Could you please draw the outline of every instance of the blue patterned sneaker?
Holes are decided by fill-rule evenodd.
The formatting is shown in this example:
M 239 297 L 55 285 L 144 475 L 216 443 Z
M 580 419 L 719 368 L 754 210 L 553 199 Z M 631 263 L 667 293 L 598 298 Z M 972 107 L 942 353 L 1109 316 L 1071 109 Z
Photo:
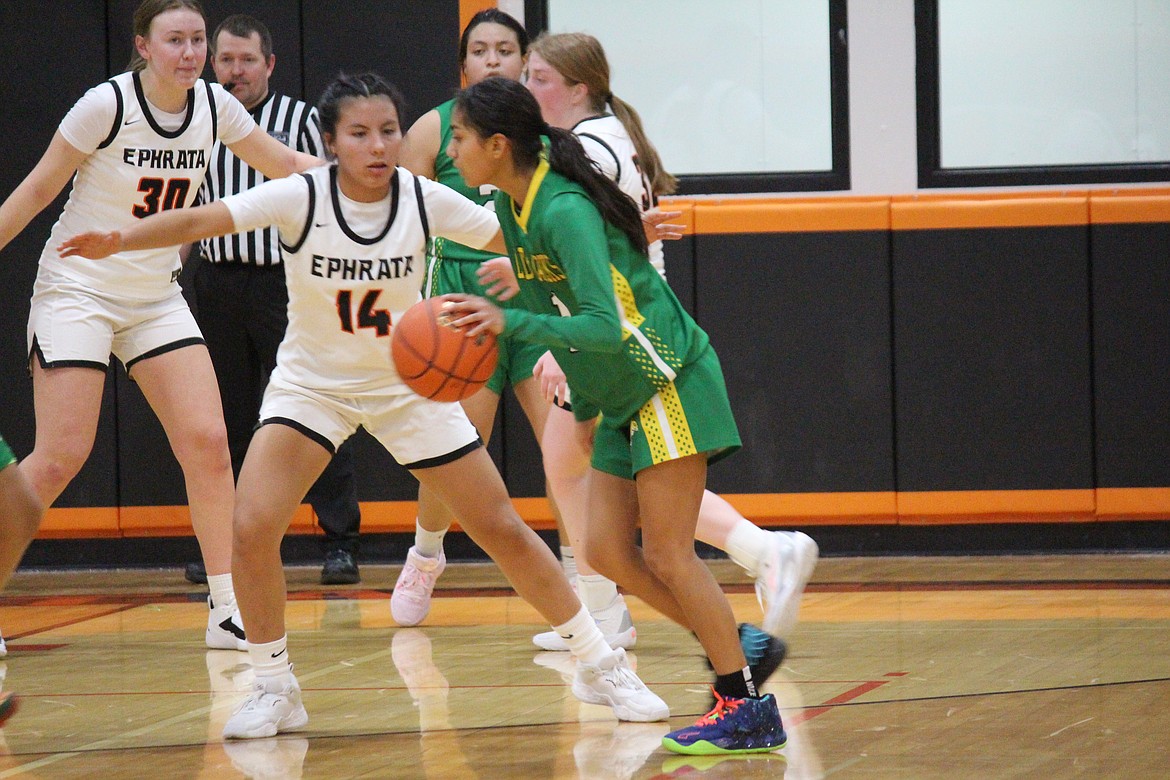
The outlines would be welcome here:
M 672 752 L 693 755 L 741 754 L 770 752 L 785 747 L 787 740 L 774 696 L 769 693 L 760 698 L 725 699 L 715 692 L 716 706 L 693 725 L 667 734 L 662 740 L 663 747 Z
M 746 661 L 752 673 L 753 682 L 758 691 L 770 676 L 780 667 L 786 657 L 787 646 L 780 638 L 771 635 L 752 625 L 745 623 L 739 625 L 739 637 Z

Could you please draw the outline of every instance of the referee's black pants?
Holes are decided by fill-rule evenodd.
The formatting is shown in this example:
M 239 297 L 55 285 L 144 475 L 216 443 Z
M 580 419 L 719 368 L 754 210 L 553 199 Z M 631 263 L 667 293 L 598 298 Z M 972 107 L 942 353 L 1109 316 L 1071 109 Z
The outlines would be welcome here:
M 238 477 L 249 442 L 258 423 L 262 395 L 276 363 L 277 350 L 286 330 L 288 298 L 283 266 L 257 266 L 249 264 L 215 264 L 193 256 L 193 309 L 207 345 L 218 380 L 234 474 Z M 306 496 L 324 532 L 324 550 L 342 549 L 356 556 L 358 549 L 360 514 L 355 485 L 352 443 L 344 443 Z

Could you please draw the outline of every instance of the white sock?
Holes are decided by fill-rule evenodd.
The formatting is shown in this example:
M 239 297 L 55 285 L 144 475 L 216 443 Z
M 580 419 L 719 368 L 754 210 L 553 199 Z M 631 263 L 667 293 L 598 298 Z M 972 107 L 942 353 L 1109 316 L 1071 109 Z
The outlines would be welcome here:
M 562 545 L 560 548 L 560 557 L 562 568 L 568 580 L 572 583 L 577 579 L 579 575 L 574 553 L 572 547 Z
M 599 574 L 579 575 L 577 588 L 579 597 L 587 609 L 592 613 L 602 610 L 611 605 L 617 597 L 617 586 L 613 581 Z
M 744 518 L 737 522 L 728 536 L 725 551 L 733 561 L 747 572 L 751 577 L 755 578 L 759 576 L 760 555 L 767 548 L 769 532 L 762 529 Z
M 416 522 L 415 541 L 414 545 L 416 553 L 427 558 L 437 559 L 441 554 L 443 547 L 443 541 L 448 529 L 437 532 L 430 532 Z
M 582 605 L 577 614 L 567 622 L 552 628 L 566 641 L 570 650 L 579 662 L 592 666 L 598 666 L 602 660 L 613 652 L 587 609 Z
M 291 667 L 287 651 L 287 634 L 276 641 L 258 644 L 248 642 L 248 651 L 253 670 L 257 678 L 262 677 L 278 677 L 291 672 Z
M 223 606 L 235 603 L 235 596 L 231 573 L 218 575 L 208 575 L 207 579 L 213 606 Z

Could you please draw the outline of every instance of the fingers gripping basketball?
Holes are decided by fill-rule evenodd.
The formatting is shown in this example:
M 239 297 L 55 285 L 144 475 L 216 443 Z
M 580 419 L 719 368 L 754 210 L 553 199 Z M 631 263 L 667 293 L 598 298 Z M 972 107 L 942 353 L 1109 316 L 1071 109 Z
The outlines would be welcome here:
M 432 400 L 450 402 L 467 398 L 484 385 L 494 372 L 498 357 L 497 338 L 488 332 L 469 339 L 462 330 L 451 325 L 449 315 L 442 309 L 443 301 L 438 298 L 429 298 L 412 305 L 395 324 L 391 341 L 391 354 L 400 377 L 413 391 Z

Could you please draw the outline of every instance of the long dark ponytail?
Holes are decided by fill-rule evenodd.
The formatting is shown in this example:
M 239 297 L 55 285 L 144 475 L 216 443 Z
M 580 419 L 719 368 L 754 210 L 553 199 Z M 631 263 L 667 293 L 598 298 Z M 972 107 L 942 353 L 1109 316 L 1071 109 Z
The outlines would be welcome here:
M 516 81 L 500 77 L 492 77 L 459 92 L 454 106 L 465 125 L 484 139 L 500 133 L 511 142 L 514 165 L 523 170 L 536 170 L 543 150 L 542 134 L 550 140 L 548 156 L 550 168 L 581 186 L 600 212 L 603 219 L 617 228 L 628 237 L 633 246 L 644 253 L 648 250 L 639 207 L 613 181 L 599 172 L 587 155 L 576 136 L 569 131 L 551 127 L 544 122 L 539 105 L 527 89 Z

